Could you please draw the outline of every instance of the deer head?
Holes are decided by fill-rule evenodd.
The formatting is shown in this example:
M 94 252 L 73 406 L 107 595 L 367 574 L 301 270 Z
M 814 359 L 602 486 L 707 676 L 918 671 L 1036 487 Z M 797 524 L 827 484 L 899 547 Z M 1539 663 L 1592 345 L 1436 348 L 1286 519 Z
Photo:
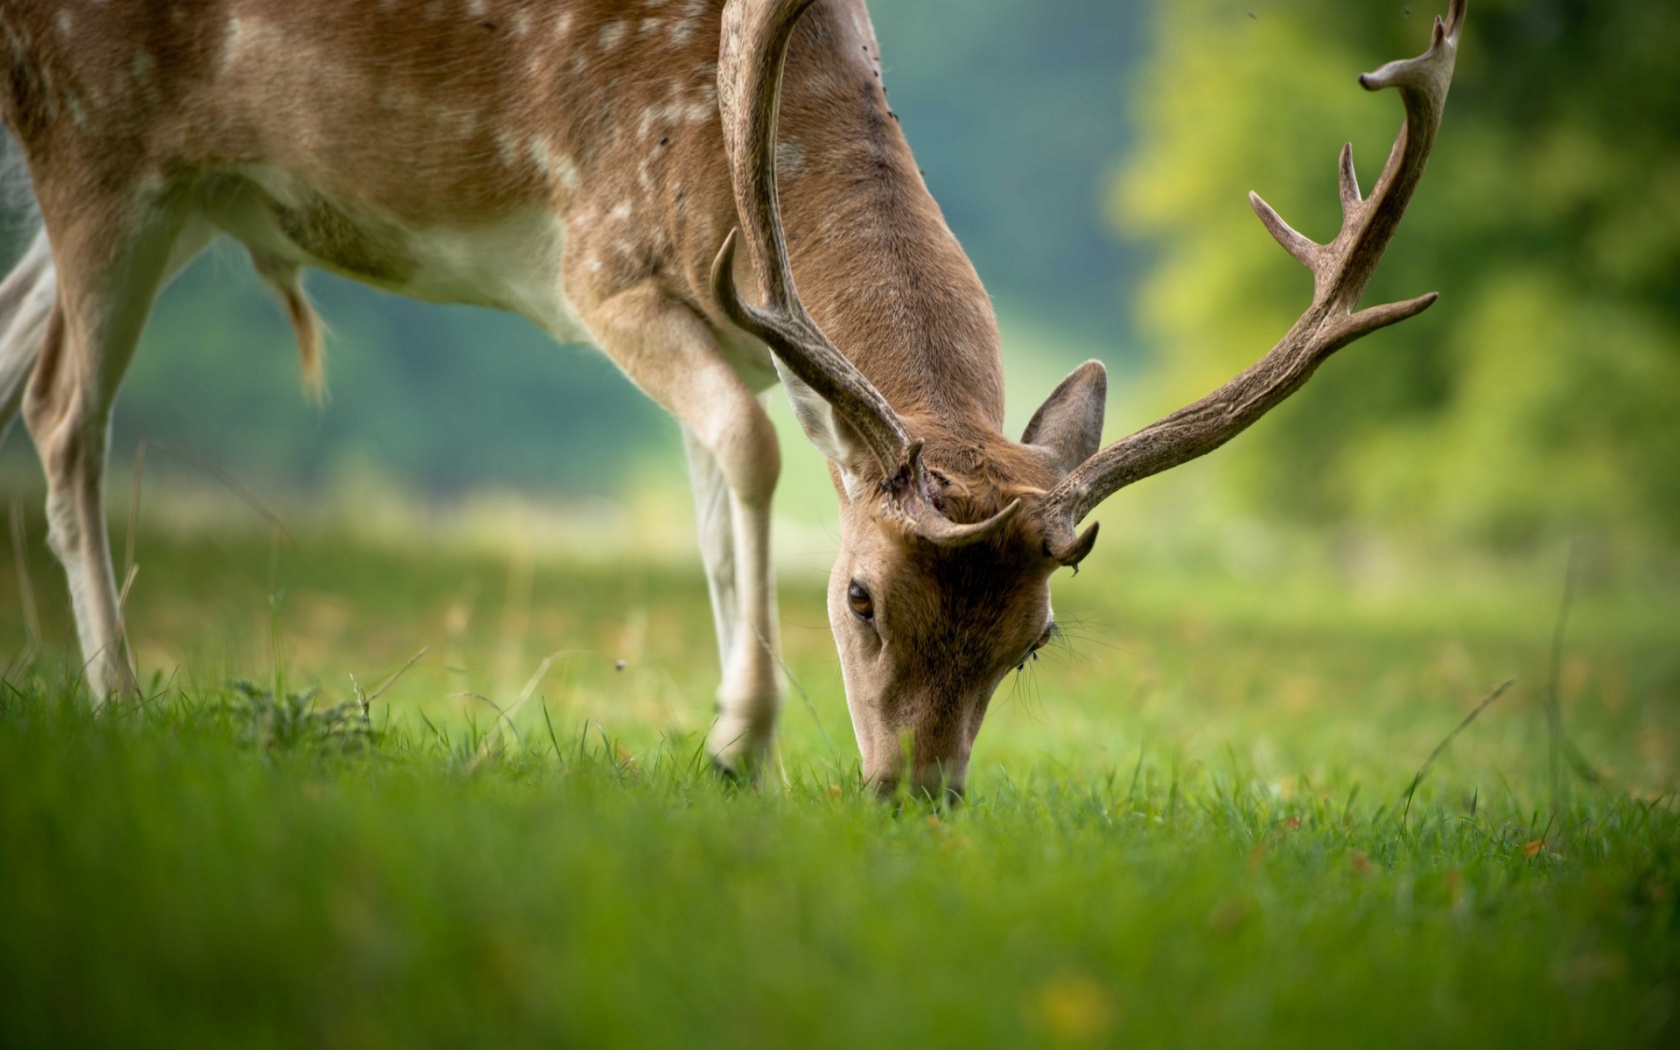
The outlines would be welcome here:
M 1095 506 L 1125 485 L 1212 451 L 1295 391 L 1337 348 L 1428 308 L 1435 295 L 1356 311 L 1356 305 L 1420 178 L 1440 121 L 1465 12 L 1465 0 L 1454 0 L 1447 20 L 1436 19 L 1428 51 L 1359 78 L 1365 88 L 1398 87 L 1407 118 L 1369 200 L 1361 197 L 1348 146 L 1340 154 L 1342 229 L 1331 243 L 1320 246 L 1291 229 L 1255 195 L 1250 200 L 1269 232 L 1315 276 L 1313 302 L 1292 329 L 1253 367 L 1205 398 L 1105 448 L 1099 448 L 1106 384 L 1102 365 L 1090 361 L 1071 374 L 1041 407 L 1019 442 L 1006 440 L 983 421 L 900 414 L 822 332 L 799 301 L 785 243 L 775 179 L 778 98 L 783 63 L 794 25 L 812 0 L 730 4 L 725 14 L 718 91 L 738 211 L 762 305 L 747 302 L 735 287 L 736 234 L 729 235 L 713 267 L 714 294 L 737 325 L 768 343 L 806 434 L 829 461 L 841 502 L 841 551 L 828 584 L 828 606 L 866 776 L 886 791 L 905 781 L 921 791 L 962 793 L 970 750 L 994 692 L 1004 677 L 1047 641 L 1054 627 L 1048 580 L 1057 568 L 1078 566 L 1095 542 L 1097 527 L 1076 528 Z

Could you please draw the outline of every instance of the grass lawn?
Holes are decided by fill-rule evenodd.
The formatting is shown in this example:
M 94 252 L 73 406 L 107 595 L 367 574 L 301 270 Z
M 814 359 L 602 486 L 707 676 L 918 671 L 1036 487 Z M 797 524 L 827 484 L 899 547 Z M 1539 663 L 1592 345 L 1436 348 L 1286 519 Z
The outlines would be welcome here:
M 29 520 L 28 602 L 11 552 L 0 567 L 0 966 L 0 1046 L 822 1045 L 1676 1045 L 1680 1040 L 1680 603 L 1675 583 L 1624 571 L 1584 572 L 1555 668 L 1551 643 L 1563 574 L 1426 566 L 1377 586 L 1315 572 L 1233 573 L 1117 540 L 1056 592 L 1072 641 L 1005 687 L 976 748 L 969 805 L 951 814 L 864 798 L 818 582 L 798 577 L 783 585 L 784 647 L 792 677 L 778 768 L 753 792 L 715 782 L 698 759 L 717 667 L 703 584 L 692 566 L 300 532 L 294 547 L 234 529 L 144 532 L 128 609 L 150 698 L 144 712 L 92 717 L 74 700 L 64 587 Z M 1451 743 L 1404 807 L 1407 789 L 1436 746 L 1504 679 L 1516 681 Z M 1548 729 L 1554 692 L 1564 737 Z

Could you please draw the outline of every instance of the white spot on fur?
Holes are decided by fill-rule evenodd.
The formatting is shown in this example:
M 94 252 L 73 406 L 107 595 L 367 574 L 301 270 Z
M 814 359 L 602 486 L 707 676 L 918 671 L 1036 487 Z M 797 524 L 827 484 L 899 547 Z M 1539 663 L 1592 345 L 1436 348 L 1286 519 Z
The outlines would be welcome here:
M 516 138 L 509 132 L 505 130 L 497 131 L 496 140 L 498 155 L 504 167 L 514 168 L 518 163 L 521 155 L 520 146 Z
M 488 7 L 486 0 L 467 0 L 467 11 L 469 16 L 473 18 L 480 18 L 487 13 Z
M 91 121 L 88 114 L 81 101 L 73 91 L 67 89 L 64 93 L 64 104 L 70 112 L 75 123 L 78 127 L 85 130 L 91 126 Z
M 532 136 L 527 142 L 527 151 L 538 170 L 546 179 L 554 174 L 554 164 L 552 155 L 549 145 L 537 136 Z
M 476 129 L 478 122 L 478 113 L 471 111 L 464 111 L 457 117 L 457 134 L 463 138 L 469 137 Z
M 647 35 L 655 31 L 660 26 L 660 21 L 656 18 L 643 18 L 638 26 L 638 35 Z
M 638 137 L 646 138 L 656 123 L 666 118 L 666 104 L 647 107 L 642 113 L 638 125 Z
M 805 171 L 804 153 L 800 144 L 795 141 L 782 141 L 777 143 L 775 151 L 776 168 L 778 175 L 792 179 L 801 176 Z
M 72 13 L 69 9 L 64 9 L 59 12 L 57 23 L 60 33 L 66 37 L 72 37 L 74 29 L 74 18 Z
M 563 10 L 557 13 L 554 24 L 554 35 L 558 41 L 569 35 L 573 20 L 573 13 L 569 10 Z
M 242 44 L 244 25 L 236 14 L 230 17 L 226 26 L 219 66 L 220 72 L 225 74 L 234 64 L 238 57 Z
M 599 273 L 603 268 L 603 264 L 598 256 L 590 256 L 586 263 L 587 269 L 592 273 Z
M 572 159 L 564 154 L 558 154 L 555 158 L 555 167 L 556 173 L 562 186 L 569 191 L 574 190 L 578 187 L 580 179 L 578 170 Z
M 686 43 L 699 28 L 701 19 L 706 10 L 706 0 L 691 0 L 684 9 L 683 17 L 673 22 L 671 28 L 672 46 L 679 47 Z
M 603 52 L 609 52 L 615 49 L 624 41 L 628 27 L 624 21 L 614 21 L 606 24 L 600 31 L 597 39 L 598 45 Z
M 629 199 L 621 202 L 613 208 L 610 214 L 613 219 L 620 221 L 627 221 L 631 216 L 633 212 L 633 206 Z
M 512 16 L 510 32 L 514 37 L 525 37 L 529 33 L 531 26 L 531 20 L 528 11 L 520 9 Z

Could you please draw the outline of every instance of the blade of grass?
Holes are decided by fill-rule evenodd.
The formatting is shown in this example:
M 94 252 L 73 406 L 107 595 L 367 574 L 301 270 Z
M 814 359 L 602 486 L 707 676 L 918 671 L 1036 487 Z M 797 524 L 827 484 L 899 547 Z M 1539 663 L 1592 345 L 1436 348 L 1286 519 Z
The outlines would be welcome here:
M 1416 790 L 1432 766 L 1451 744 L 1454 739 L 1514 684 L 1515 678 L 1505 680 L 1499 685 L 1484 699 L 1438 744 L 1418 770 L 1406 791 L 1401 821 L 1402 829 L 1406 827 L 1411 802 Z
M 1571 543 L 1567 562 L 1564 586 L 1555 623 L 1549 659 L 1546 705 L 1548 736 L 1548 764 L 1550 775 L 1552 805 L 1555 810 L 1560 803 L 1562 790 L 1562 718 L 1560 689 L 1561 667 L 1568 620 L 1574 598 L 1576 582 L 1576 571 L 1580 540 Z
M 540 705 L 547 730 L 548 735 L 556 753 L 557 760 L 563 760 L 563 756 L 546 704 L 546 703 Z
M 26 560 L 27 542 L 23 509 L 21 501 L 15 497 L 11 502 L 10 515 L 10 532 L 26 629 L 31 647 L 39 647 L 41 634 L 38 612 L 35 602 L 32 584 Z
M 381 695 L 401 677 L 422 657 L 429 651 L 429 645 L 422 648 L 395 672 L 386 679 L 366 697 L 366 705 L 369 705 Z
M 297 545 L 279 517 L 238 481 L 221 469 L 194 454 L 169 444 L 148 438 L 144 440 L 143 445 L 158 448 L 183 462 L 215 478 L 231 491 L 255 513 L 264 519 L 293 550 L 297 550 Z

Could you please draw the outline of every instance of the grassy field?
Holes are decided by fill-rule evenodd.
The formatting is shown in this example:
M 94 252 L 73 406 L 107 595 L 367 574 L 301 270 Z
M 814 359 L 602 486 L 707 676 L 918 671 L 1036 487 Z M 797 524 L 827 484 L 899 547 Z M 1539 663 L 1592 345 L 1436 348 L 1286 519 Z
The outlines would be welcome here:
M 753 792 L 716 783 L 699 759 L 716 664 L 702 581 L 683 559 L 574 554 L 418 536 L 391 543 L 349 528 L 298 529 L 291 543 L 230 526 L 143 529 L 128 608 L 149 697 L 144 712 L 91 717 L 76 702 L 63 586 L 30 517 L 23 573 L 9 546 L 0 578 L 0 1045 L 1132 1045 L 1673 1045 L 1680 1033 L 1680 588 L 1672 577 L 1584 557 L 1563 645 L 1553 654 L 1564 558 L 1504 567 L 1444 561 L 1358 569 L 1274 546 L 1237 558 L 1169 556 L 1122 528 L 1056 596 L 1072 640 L 1005 687 L 976 748 L 970 804 L 953 814 L 863 798 L 818 581 L 797 574 L 783 586 L 784 647 L 792 677 L 777 769 Z M 1440 754 L 1406 807 L 1407 790 L 1438 744 L 1506 678 L 1516 681 Z

